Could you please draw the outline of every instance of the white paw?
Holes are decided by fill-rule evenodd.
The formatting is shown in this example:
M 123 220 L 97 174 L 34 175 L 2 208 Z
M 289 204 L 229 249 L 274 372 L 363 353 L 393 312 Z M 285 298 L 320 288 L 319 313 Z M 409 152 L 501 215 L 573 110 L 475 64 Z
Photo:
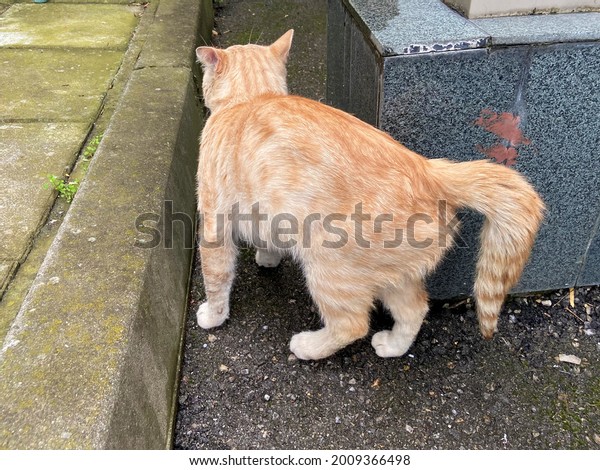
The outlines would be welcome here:
M 255 259 L 257 265 L 262 267 L 273 268 L 278 266 L 281 260 L 281 254 L 274 252 L 270 252 L 266 250 L 261 249 L 257 249 Z
M 381 357 L 398 357 L 404 355 L 408 350 L 412 344 L 412 340 L 397 334 L 392 331 L 386 330 L 374 334 L 371 343 L 377 355 Z
M 204 329 L 208 329 L 213 328 L 219 326 L 224 323 L 228 316 L 227 312 L 212 312 L 209 307 L 208 302 L 204 302 L 198 309 L 197 314 L 197 322 L 200 327 Z
M 307 360 L 314 360 L 321 359 L 330 355 L 338 349 L 336 348 L 330 350 L 327 346 L 327 340 L 324 336 L 323 330 L 316 331 L 304 332 L 295 335 L 291 338 L 290 345 L 290 349 L 298 359 Z

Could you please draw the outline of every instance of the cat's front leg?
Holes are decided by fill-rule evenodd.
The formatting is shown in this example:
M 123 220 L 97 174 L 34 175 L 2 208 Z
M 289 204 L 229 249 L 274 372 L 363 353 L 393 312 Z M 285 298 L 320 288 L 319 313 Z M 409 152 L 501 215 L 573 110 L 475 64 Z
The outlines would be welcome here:
M 197 312 L 197 321 L 199 326 L 205 329 L 213 328 L 222 325 L 229 316 L 229 301 L 231 288 L 235 274 L 235 265 L 237 250 L 231 241 L 222 237 L 219 242 L 208 242 L 205 238 L 201 242 L 200 251 L 202 271 L 205 291 L 207 299 L 199 308 Z

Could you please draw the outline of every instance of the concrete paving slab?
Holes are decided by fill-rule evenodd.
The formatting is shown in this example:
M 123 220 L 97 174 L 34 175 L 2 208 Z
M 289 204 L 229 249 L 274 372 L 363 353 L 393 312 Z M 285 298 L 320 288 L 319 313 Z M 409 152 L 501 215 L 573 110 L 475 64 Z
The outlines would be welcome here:
M 25 260 L 20 264 L 12 263 L 12 271 L 9 265 L 9 270 L 6 280 L 8 284 L 3 287 L 4 292 L 0 297 L 0 343 L 4 342 L 6 335 L 18 314 L 23 301 L 32 285 L 45 258 L 49 248 L 64 218 L 66 203 L 62 204 L 58 203 L 52 208 L 48 216 L 47 222 L 41 228 L 37 235 Z
M 0 174 L 2 178 L 0 189 L 0 260 L 20 261 L 27 253 L 33 238 L 44 220 L 54 201 L 55 195 L 53 190 L 47 186 L 47 174 L 62 176 L 73 163 L 88 132 L 90 124 L 86 123 L 24 123 L 20 124 L 0 124 Z
M 123 53 L 119 51 L 89 50 L 84 51 L 36 49 L 29 50 L 9 49 L 0 49 L 0 118 L 0 122 L 19 121 L 91 122 L 96 117 L 103 98 L 122 60 Z
M 84 4 L 31 4 L 14 4 L 0 19 L 0 47 L 66 47 L 112 49 L 125 50 L 128 44 L 142 9 L 138 6 L 120 5 L 96 5 L 92 8 Z

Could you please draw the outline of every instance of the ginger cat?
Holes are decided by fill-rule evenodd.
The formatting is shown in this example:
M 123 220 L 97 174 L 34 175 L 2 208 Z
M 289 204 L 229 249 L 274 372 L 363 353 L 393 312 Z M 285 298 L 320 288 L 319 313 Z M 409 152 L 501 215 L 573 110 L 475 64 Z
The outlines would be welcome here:
M 294 30 L 290 30 L 270 46 L 246 45 L 220 49 L 199 46 L 195 52 L 204 69 L 203 90 L 205 103 L 211 112 L 202 134 L 198 175 L 199 210 L 203 223 L 200 253 L 207 300 L 198 308 L 197 319 L 202 329 L 220 326 L 229 316 L 229 296 L 234 277 L 238 239 L 257 244 L 256 262 L 262 266 L 275 267 L 286 252 L 301 264 L 308 288 L 325 326 L 320 330 L 294 334 L 289 348 L 300 359 L 322 359 L 369 333 L 369 313 L 375 299 L 380 299 L 396 321 L 392 330 L 377 332 L 372 336 L 372 346 L 380 357 L 402 356 L 411 346 L 428 311 L 428 297 L 424 287 L 424 277 L 435 268 L 452 243 L 454 225 L 448 223 L 460 207 L 471 208 L 485 215 L 474 290 L 481 332 L 485 338 L 492 338 L 505 296 L 518 279 L 527 260 L 543 216 L 544 205 L 532 186 L 516 171 L 489 161 L 455 163 L 442 159 L 428 159 L 413 152 L 379 130 L 342 111 L 302 97 L 287 95 L 286 66 Z

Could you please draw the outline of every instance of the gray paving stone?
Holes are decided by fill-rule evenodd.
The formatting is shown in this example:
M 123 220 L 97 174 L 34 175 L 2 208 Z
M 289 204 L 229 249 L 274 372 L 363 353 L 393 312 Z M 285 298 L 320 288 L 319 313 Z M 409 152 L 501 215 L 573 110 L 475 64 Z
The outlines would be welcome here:
M 13 5 L 0 18 L 0 47 L 66 47 L 112 49 L 124 50 L 127 46 L 138 20 L 137 16 L 143 10 L 139 6 L 117 5 L 96 5 L 92 8 L 84 4 L 63 4 L 49 3 L 43 4 L 23 3 Z
M 60 177 L 72 165 L 91 125 L 87 123 L 14 123 L 0 125 L 0 173 L 4 181 L 0 189 L 0 260 L 20 261 L 26 254 L 35 234 L 43 222 L 54 201 L 55 193 L 48 185 L 47 175 L 52 174 Z
M 20 229 L 19 220 L 29 210 L 48 210 L 54 194 L 44 187 L 46 173 L 60 174 L 71 163 L 99 112 L 103 111 L 102 122 L 109 125 L 80 189 L 55 235 L 45 228 L 3 298 L 0 313 L 0 448 L 167 448 L 170 444 L 179 353 L 192 253 L 195 175 L 201 114 L 192 75 L 193 60 L 185 45 L 212 29 L 212 1 L 201 0 L 202 7 L 186 11 L 187 0 L 164 0 L 164 8 L 173 7 L 175 12 L 154 17 L 158 1 L 144 10 L 144 32 L 138 31 L 129 50 L 126 45 L 137 23 L 130 6 L 98 5 L 102 3 L 131 3 L 127 0 L 57 1 L 41 7 L 28 1 L 0 12 L 3 16 L 26 10 L 38 15 L 35 21 L 20 16 L 18 32 L 34 30 L 27 44 L 0 45 L 0 170 L 7 193 L 0 193 L 0 206 L 10 212 L 0 213 L 7 231 Z M 189 223 L 175 223 L 170 238 L 174 246 L 144 249 L 136 244 L 136 217 L 144 212 L 160 215 L 166 200 L 174 202 L 174 211 L 187 214 Z M 119 65 L 144 51 L 148 39 L 162 53 L 155 64 L 148 62 L 136 70 Z M 0 253 L 0 288 L 17 263 Z M 101 106 L 117 70 L 124 90 L 116 85 L 111 94 L 118 106 Z M 169 53 L 173 30 L 192 35 Z M 48 23 L 38 19 L 43 12 L 65 12 L 57 31 L 51 31 L 57 17 L 48 14 Z M 115 29 L 101 25 L 105 19 L 115 22 Z M 11 207 L 18 197 L 22 210 Z M 94 10 L 101 15 L 88 23 Z M 46 29 L 48 37 L 34 36 Z M 161 27 L 147 28 L 155 20 Z M 95 32 L 93 22 L 101 23 Z M 91 42 L 93 36 L 103 45 Z
M 148 68 L 135 71 L 98 150 L 90 164 L 88 174 L 66 216 L 0 353 L 0 442 L 3 448 L 167 448 L 177 362 L 192 253 L 191 234 L 195 212 L 194 183 L 200 113 L 195 100 L 189 68 Z M 187 213 L 189 225 L 175 224 L 172 248 L 161 244 L 154 248 L 136 247 L 136 218 L 144 213 L 160 214 L 166 200 L 174 202 L 174 211 Z
M 46 121 L 55 122 L 62 121 L 91 122 L 97 115 L 103 98 L 121 62 L 123 53 L 119 51 L 87 50 L 83 52 L 75 50 L 39 49 L 0 49 L 0 118 L 0 122 L 13 121 Z
M 212 20 L 209 27 L 204 27 L 209 23 L 208 19 L 212 19 L 212 4 L 205 2 L 199 2 L 195 0 L 160 0 L 155 19 L 148 32 L 149 36 L 136 65 L 138 68 L 149 67 L 175 67 L 186 66 L 191 62 L 195 62 L 195 49 L 199 44 L 211 44 Z M 182 24 L 172 19 L 184 14 L 196 19 L 195 23 L 191 21 Z M 202 22 L 202 27 L 197 26 Z

